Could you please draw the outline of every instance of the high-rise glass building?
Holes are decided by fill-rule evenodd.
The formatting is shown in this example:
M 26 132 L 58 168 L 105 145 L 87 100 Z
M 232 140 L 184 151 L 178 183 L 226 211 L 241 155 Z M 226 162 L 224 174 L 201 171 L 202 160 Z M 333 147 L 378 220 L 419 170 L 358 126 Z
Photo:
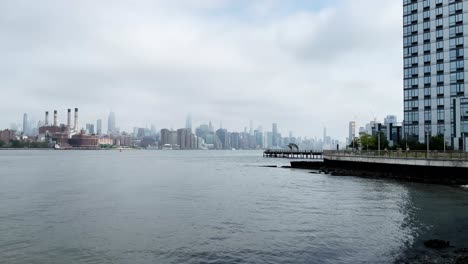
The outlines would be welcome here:
M 114 112 L 110 112 L 108 119 L 108 133 L 109 135 L 115 133 L 116 131 L 116 121 L 115 114 Z
M 97 120 L 97 124 L 96 128 L 97 132 L 98 135 L 102 135 L 102 120 L 100 119 Z
M 468 136 L 468 99 L 465 95 L 465 87 L 467 82 L 465 78 L 464 55 L 466 48 L 464 43 L 468 41 L 468 0 L 403 0 L 403 40 L 404 72 L 404 138 L 410 140 L 416 140 L 420 142 L 426 142 L 428 136 L 443 136 L 448 145 L 452 145 L 456 150 L 463 147 L 465 132 Z
M 27 113 L 24 113 L 23 118 L 23 133 L 24 135 L 28 135 L 30 131 L 29 126 L 29 121 Z

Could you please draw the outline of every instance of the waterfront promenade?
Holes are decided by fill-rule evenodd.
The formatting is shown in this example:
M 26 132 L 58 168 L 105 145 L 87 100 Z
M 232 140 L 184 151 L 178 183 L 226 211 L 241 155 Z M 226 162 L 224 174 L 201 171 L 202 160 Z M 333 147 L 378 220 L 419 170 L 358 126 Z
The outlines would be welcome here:
M 275 149 L 268 149 L 264 151 L 263 155 L 264 157 L 275 158 L 288 158 L 307 159 L 322 159 L 322 152 L 320 151 L 306 150 L 295 150 Z
M 440 152 L 434 151 L 430 152 L 424 151 L 387 151 L 383 150 L 379 151 L 350 151 L 347 150 L 343 151 L 323 151 L 323 158 L 327 160 L 336 161 L 358 162 L 369 163 L 377 163 L 401 165 L 422 166 L 455 167 L 468 168 L 468 153 L 464 152 Z

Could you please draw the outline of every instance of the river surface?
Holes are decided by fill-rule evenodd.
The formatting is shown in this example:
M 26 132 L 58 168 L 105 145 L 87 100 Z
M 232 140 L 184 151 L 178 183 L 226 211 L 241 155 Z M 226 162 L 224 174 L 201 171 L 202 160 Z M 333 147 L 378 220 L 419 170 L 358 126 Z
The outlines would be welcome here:
M 431 238 L 447 239 L 456 246 L 468 247 L 468 192 L 466 188 L 404 183 L 382 180 L 312 174 L 305 170 L 259 167 L 263 165 L 288 165 L 288 160 L 263 158 L 261 152 L 255 151 L 96 151 L 67 151 L 20 150 L 16 151 L 0 151 L 0 263 L 287 263 L 391 263 L 408 252 L 420 249 L 424 239 Z

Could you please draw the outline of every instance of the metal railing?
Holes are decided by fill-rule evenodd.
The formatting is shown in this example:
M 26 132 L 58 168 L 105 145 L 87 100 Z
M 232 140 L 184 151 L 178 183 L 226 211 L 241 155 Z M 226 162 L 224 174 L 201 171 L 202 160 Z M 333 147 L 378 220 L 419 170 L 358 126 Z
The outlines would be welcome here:
M 444 151 L 416 151 L 394 150 L 342 150 L 338 151 L 334 150 L 326 150 L 322 152 L 324 156 L 340 156 L 361 157 L 384 158 L 407 159 L 419 159 L 442 160 L 455 160 L 468 161 L 468 152 L 450 151 L 442 152 Z
M 280 149 L 268 149 L 264 150 L 264 153 L 288 153 L 295 154 L 306 153 L 311 154 L 322 153 L 322 151 L 310 150 L 298 150 Z

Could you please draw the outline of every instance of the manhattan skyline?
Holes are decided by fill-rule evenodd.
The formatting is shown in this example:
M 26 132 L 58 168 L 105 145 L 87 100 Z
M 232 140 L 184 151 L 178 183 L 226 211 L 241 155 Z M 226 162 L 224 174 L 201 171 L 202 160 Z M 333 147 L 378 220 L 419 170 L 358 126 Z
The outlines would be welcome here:
M 234 130 L 248 126 L 251 120 L 266 127 L 275 122 L 299 135 L 320 136 L 325 125 L 333 138 L 347 138 L 347 125 L 350 119 L 362 124 L 376 118 L 382 120 L 387 114 L 395 114 L 402 120 L 402 30 L 401 3 L 390 1 L 346 1 L 284 2 L 276 1 L 176 1 L 139 1 L 136 5 L 123 1 L 60 3 L 50 1 L 0 2 L 0 27 L 3 33 L 0 49 L 3 84 L 12 99 L 1 103 L 0 127 L 5 128 L 22 119 L 23 113 L 28 113 L 30 120 L 41 120 L 43 111 L 56 109 L 63 114 L 70 105 L 80 108 L 82 123 L 94 122 L 98 119 L 106 120 L 110 111 L 115 112 L 123 130 L 154 124 L 159 128 L 184 126 L 187 113 L 192 113 L 194 126 L 211 120 L 215 124 L 222 122 L 225 129 Z

